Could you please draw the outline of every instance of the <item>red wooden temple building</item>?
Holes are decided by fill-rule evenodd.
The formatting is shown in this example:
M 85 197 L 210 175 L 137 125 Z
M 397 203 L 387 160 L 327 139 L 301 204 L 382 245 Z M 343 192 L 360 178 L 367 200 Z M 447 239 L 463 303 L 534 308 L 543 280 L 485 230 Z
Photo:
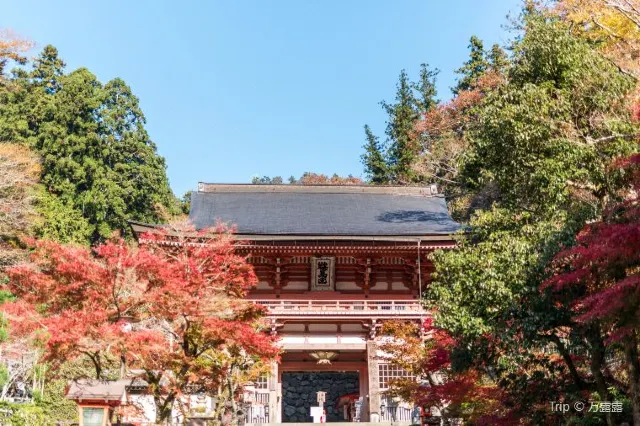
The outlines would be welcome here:
M 434 187 L 254 185 L 201 183 L 192 195 L 190 219 L 198 229 L 212 226 L 219 220 L 237 225 L 237 239 L 247 242 L 237 247 L 255 268 L 260 283 L 247 297 L 267 307 L 272 332 L 279 337 L 283 350 L 281 362 L 273 365 L 272 374 L 248 390 L 250 406 L 247 412 L 248 423 L 311 422 L 310 408 L 317 405 L 316 392 L 326 392 L 327 421 L 411 422 L 412 408 L 386 399 L 384 393 L 389 380 L 404 373 L 382 362 L 375 347 L 382 322 L 391 319 L 420 321 L 429 314 L 422 307 L 419 296 L 429 283 L 432 267 L 428 257 L 433 250 L 453 247 L 452 234 L 461 228 L 449 215 L 444 198 Z M 148 226 L 132 224 L 138 235 L 148 230 Z

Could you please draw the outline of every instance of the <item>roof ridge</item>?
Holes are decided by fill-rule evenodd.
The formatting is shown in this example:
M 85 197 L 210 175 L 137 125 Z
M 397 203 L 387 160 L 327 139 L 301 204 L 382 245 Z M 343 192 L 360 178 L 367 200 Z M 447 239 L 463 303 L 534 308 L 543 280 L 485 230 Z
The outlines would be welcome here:
M 431 184 L 427 186 L 374 185 L 333 185 L 321 184 L 307 185 L 285 184 L 221 184 L 198 182 L 198 192 L 205 193 L 304 193 L 308 194 L 315 193 L 350 194 L 408 195 L 419 196 L 432 196 L 439 195 L 436 184 Z

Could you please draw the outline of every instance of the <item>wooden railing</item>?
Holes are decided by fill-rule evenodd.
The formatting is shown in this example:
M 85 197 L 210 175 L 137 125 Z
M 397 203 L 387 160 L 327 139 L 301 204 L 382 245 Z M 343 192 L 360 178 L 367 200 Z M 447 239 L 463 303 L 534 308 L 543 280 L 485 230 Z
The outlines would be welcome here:
M 297 316 L 320 315 L 348 315 L 391 316 L 420 316 L 426 314 L 426 312 L 419 301 L 409 300 L 275 300 L 254 300 L 255 303 L 265 306 L 268 310 L 269 315 L 278 316 Z

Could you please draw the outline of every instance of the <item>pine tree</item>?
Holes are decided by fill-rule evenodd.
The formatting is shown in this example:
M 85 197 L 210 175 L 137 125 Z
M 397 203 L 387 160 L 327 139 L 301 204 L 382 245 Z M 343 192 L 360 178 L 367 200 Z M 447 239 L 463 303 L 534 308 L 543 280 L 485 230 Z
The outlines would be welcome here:
M 380 103 L 389 116 L 385 133 L 388 141 L 387 160 L 392 181 L 405 183 L 413 181 L 414 173 L 410 170 L 417 153 L 416 142 L 412 137 L 414 124 L 420 116 L 417 106 L 418 101 L 414 94 L 411 83 L 405 70 L 402 70 L 398 81 L 396 95 L 396 103 L 390 104 L 384 101 Z
M 455 72 L 461 75 L 455 88 L 452 89 L 453 93 L 457 95 L 461 91 L 472 89 L 478 79 L 486 70 L 488 66 L 482 40 L 475 36 L 471 36 L 469 47 L 470 51 L 469 59 L 465 62 L 463 66 Z
M 365 168 L 365 172 L 371 183 L 376 184 L 383 184 L 387 183 L 389 179 L 388 174 L 388 168 L 384 154 L 384 148 L 379 141 L 378 137 L 375 136 L 368 125 L 365 125 L 364 127 L 367 143 L 362 147 L 366 150 L 361 156 L 361 160 Z
M 421 64 L 419 82 L 411 82 L 405 70 L 401 71 L 396 89 L 395 103 L 380 102 L 387 114 L 386 139 L 384 146 L 380 143 L 369 127 L 365 125 L 365 133 L 367 142 L 363 147 L 365 151 L 361 158 L 365 171 L 372 183 L 399 183 L 404 184 L 418 182 L 421 178 L 414 170 L 414 165 L 421 151 L 421 145 L 419 137 L 415 130 L 415 125 L 418 120 L 437 105 L 435 81 L 439 70 L 430 70 L 427 64 Z
M 489 52 L 487 52 L 488 68 L 492 70 L 501 74 L 505 73 L 509 63 L 508 57 L 506 53 L 498 44 L 493 44 Z
M 45 219 L 37 228 L 38 234 L 61 241 L 96 242 L 108 238 L 116 231 L 128 236 L 130 231 L 127 220 L 131 219 L 153 223 L 166 220 L 166 214 L 179 213 L 178 204 L 169 187 L 163 158 L 157 155 L 156 147 L 144 128 L 145 120 L 137 99 L 123 80 L 117 78 L 103 86 L 89 70 L 82 68 L 66 74 L 56 47 L 47 46 L 34 61 L 31 72 L 22 71 L 15 73 L 12 82 L 16 89 L 0 91 L 0 140 L 24 144 L 39 154 L 42 159 L 41 181 L 48 194 L 40 198 L 38 209 Z
M 39 56 L 34 60 L 33 69 L 31 76 L 34 82 L 43 85 L 50 94 L 55 93 L 59 88 L 59 79 L 63 74 L 66 64 L 59 58 L 57 49 L 51 45 L 47 45 Z
M 112 210 L 110 215 L 113 219 L 108 221 L 110 229 L 127 229 L 126 220 L 131 219 L 146 222 L 158 221 L 158 213 L 154 206 L 166 206 L 173 212 L 175 199 L 168 185 L 164 158 L 158 155 L 155 143 L 150 138 L 145 128 L 146 119 L 139 105 L 139 101 L 125 82 L 120 79 L 115 79 L 104 85 L 99 116 L 101 142 L 96 157 L 101 158 L 105 167 L 102 173 L 103 185 L 99 190 L 109 199 L 111 194 L 122 202 L 100 209 L 106 212 Z
M 423 115 L 436 106 L 438 102 L 437 98 L 436 79 L 440 71 L 439 69 L 430 70 L 428 64 L 424 63 L 420 67 L 420 78 L 418 82 L 413 84 L 413 88 L 417 91 L 420 96 L 417 100 L 417 105 L 419 112 Z

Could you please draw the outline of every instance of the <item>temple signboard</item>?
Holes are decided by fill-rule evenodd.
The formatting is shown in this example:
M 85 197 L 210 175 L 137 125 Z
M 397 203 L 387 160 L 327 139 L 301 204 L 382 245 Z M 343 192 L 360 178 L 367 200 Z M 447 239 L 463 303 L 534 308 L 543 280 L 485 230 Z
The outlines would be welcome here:
M 311 259 L 312 267 L 312 276 L 311 291 L 334 291 L 335 261 L 335 257 L 315 257 Z

